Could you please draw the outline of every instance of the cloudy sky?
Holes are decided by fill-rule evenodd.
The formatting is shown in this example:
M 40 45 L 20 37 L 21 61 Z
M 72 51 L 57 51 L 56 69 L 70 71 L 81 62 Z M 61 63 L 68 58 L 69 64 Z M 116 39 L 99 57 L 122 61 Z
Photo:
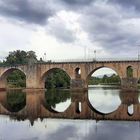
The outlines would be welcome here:
M 32 50 L 36 52 L 38 58 L 42 57 L 47 60 L 50 59 L 68 59 L 87 58 L 94 57 L 94 50 L 96 50 L 96 57 L 130 57 L 137 57 L 140 46 L 140 0 L 0 0 L 0 59 L 3 59 L 7 56 L 9 51 L 17 50 L 18 49 L 27 51 Z

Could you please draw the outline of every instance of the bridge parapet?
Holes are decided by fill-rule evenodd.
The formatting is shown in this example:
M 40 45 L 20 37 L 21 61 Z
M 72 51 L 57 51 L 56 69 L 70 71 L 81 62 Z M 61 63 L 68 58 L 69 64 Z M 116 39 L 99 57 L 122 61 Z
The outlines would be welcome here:
M 57 60 L 59 59 L 55 60 L 50 60 L 42 62 L 40 63 L 45 64 L 51 64 L 60 63 L 58 64 L 62 63 L 60 64 L 65 63 L 96 63 L 94 62 L 99 63 L 104 62 L 102 63 L 106 62 L 110 62 L 108 63 L 113 62 L 140 62 L 140 60 L 136 57 L 131 57 L 133 58 L 127 57 L 122 57 L 124 58 L 118 57 L 114 58 L 116 57 L 113 58 L 98 58 L 94 59 L 96 58 L 92 58 L 84 59 L 86 58 L 82 59 L 61 59 Z

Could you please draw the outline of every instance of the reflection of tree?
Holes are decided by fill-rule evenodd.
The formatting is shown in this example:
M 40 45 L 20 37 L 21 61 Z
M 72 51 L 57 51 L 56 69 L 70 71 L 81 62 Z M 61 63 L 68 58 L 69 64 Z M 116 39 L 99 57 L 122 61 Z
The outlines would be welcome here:
M 25 93 L 21 92 L 22 91 L 18 91 L 12 90 L 14 91 L 8 91 L 7 94 L 7 107 L 9 111 L 13 112 L 17 112 L 23 108 L 24 108 L 24 107 L 26 104 L 26 97 Z
M 45 94 L 45 102 L 46 100 L 45 105 L 46 108 L 51 108 L 51 107 L 55 108 L 56 106 L 56 104 L 63 102 L 64 102 L 68 99 L 70 98 L 70 91 L 66 90 L 62 90 L 50 89 L 51 90 L 47 90 Z

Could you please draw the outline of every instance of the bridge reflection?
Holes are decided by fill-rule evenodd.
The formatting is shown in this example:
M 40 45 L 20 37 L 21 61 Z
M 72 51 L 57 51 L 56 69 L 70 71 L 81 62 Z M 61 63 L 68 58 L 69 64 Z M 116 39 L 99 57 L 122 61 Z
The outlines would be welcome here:
M 52 100 L 49 103 L 49 99 L 50 97 L 46 95 L 45 91 L 41 90 L 43 91 L 31 91 L 31 90 L 24 93 L 16 93 L 16 97 L 14 98 L 18 98 L 18 102 L 11 104 L 12 101 L 8 98 L 13 98 L 15 97 L 11 96 L 12 93 L 8 92 L 0 92 L 0 114 L 7 115 L 9 115 L 14 119 L 22 120 L 29 119 L 33 125 L 34 120 L 35 120 L 39 118 L 41 119 L 46 118 L 56 118 L 77 119 L 85 119 L 106 120 L 129 120 L 131 121 L 136 120 L 140 120 L 140 107 L 138 92 L 120 92 L 119 96 L 121 101 L 121 103 L 115 111 L 106 114 L 98 111 L 93 107 L 92 107 L 90 102 L 88 98 L 88 92 L 86 91 L 77 92 L 75 91 L 66 94 L 65 97 L 57 98 L 56 97 L 56 102 Z M 55 106 L 55 105 L 60 99 L 65 100 L 70 99 L 71 97 L 71 102 L 68 108 L 63 112 L 59 112 L 53 109 L 51 106 Z M 130 105 L 133 105 L 133 113 L 131 114 L 127 111 Z

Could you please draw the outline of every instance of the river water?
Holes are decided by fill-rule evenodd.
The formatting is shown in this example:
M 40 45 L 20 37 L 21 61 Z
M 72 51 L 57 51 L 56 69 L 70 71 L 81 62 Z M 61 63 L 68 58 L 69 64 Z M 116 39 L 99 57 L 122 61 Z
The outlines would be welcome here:
M 140 139 L 140 121 L 105 121 L 87 120 L 73 119 L 41 118 L 37 118 L 33 121 L 31 121 L 31 118 L 23 118 L 17 117 L 13 115 L 4 115 L 3 112 L 0 116 L 0 140 L 132 140 L 136 140 Z M 88 92 L 88 97 L 91 104 L 97 111 L 104 113 L 109 113 L 115 111 L 121 103 L 123 96 L 119 87 L 112 87 L 108 86 L 102 87 L 100 86 L 96 87 L 90 86 Z M 48 109 L 53 109 L 54 111 L 63 112 L 68 108 L 71 103 L 72 99 L 71 95 L 69 91 L 53 90 L 48 90 L 44 95 L 43 106 Z M 2 106 L 11 112 L 17 112 L 21 110 L 26 106 L 27 102 L 27 93 L 22 93 L 18 91 L 9 91 L 7 92 L 0 92 L 0 98 L 1 106 Z M 133 109 L 130 107 L 130 113 L 133 113 Z M 29 98 L 29 100 L 31 103 L 33 99 Z M 139 95 L 140 94 L 136 95 L 139 101 Z M 6 101 L 5 99 L 6 96 Z

